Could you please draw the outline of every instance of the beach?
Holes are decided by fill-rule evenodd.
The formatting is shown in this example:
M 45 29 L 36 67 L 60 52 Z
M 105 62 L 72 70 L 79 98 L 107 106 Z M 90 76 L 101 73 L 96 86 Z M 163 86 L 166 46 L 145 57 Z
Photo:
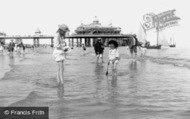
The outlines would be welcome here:
M 0 62 L 1 66 L 0 71 L 0 106 L 20 107 L 45 106 L 49 107 L 49 119 L 190 119 L 190 81 L 189 79 L 190 75 L 189 71 L 190 67 L 190 55 L 188 50 L 173 48 L 163 48 L 160 50 L 148 50 L 146 55 L 144 58 L 140 57 L 140 53 L 138 50 L 138 60 L 135 62 L 131 61 L 128 47 L 119 47 L 120 55 L 121 59 L 117 68 L 117 76 L 112 76 L 112 71 L 110 68 L 108 76 L 106 76 L 108 53 L 108 47 L 105 48 L 104 55 L 104 63 L 97 63 L 95 53 L 93 47 L 87 47 L 87 52 L 84 56 L 82 47 L 75 47 L 72 51 L 68 52 L 66 62 L 65 60 L 64 83 L 63 87 L 57 85 L 56 78 L 57 65 L 52 56 L 53 48 L 42 48 L 30 49 L 25 56 L 20 56 L 16 55 L 12 58 L 11 58 L 5 54 L 0 56 Z

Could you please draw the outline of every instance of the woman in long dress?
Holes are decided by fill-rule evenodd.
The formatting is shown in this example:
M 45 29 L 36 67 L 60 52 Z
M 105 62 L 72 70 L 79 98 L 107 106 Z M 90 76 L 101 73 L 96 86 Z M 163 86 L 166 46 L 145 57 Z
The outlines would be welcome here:
M 64 74 L 63 75 L 64 71 L 64 68 L 65 54 L 68 50 L 69 47 L 67 47 L 64 39 L 66 34 L 67 31 L 68 33 L 69 29 L 65 24 L 63 24 L 58 26 L 59 28 L 56 33 L 54 39 L 54 47 L 53 56 L 58 65 L 57 80 L 59 84 L 63 84 Z

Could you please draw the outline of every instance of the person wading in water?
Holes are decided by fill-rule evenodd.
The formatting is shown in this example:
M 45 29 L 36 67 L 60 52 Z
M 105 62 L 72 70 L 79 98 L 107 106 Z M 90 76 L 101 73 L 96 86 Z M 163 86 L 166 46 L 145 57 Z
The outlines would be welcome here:
M 100 57 L 102 60 L 102 64 L 104 61 L 103 60 L 103 56 L 104 46 L 102 42 L 101 43 L 101 38 L 98 38 L 96 43 L 94 47 L 97 58 L 97 63 Z
M 66 34 L 67 31 L 68 33 L 69 29 L 65 24 L 61 24 L 63 25 L 59 25 L 59 28 L 56 33 L 54 39 L 54 45 L 53 58 L 54 56 L 56 63 L 57 61 L 58 67 L 57 76 L 57 80 L 59 84 L 64 84 L 64 62 L 66 58 L 66 57 L 65 53 L 68 51 L 69 47 L 66 46 L 64 38 Z

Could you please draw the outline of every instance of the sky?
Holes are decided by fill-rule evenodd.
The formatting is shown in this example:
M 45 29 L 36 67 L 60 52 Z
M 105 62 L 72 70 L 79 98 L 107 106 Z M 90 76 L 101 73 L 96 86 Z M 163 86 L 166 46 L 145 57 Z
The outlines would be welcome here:
M 112 25 L 117 27 L 121 27 L 122 33 L 126 34 L 131 33 L 137 33 L 139 29 L 140 22 L 142 21 L 143 15 L 147 14 L 152 12 L 156 14 L 169 10 L 176 9 L 175 15 L 181 18 L 177 27 L 176 25 L 175 32 L 176 42 L 182 46 L 184 46 L 190 43 L 187 36 L 190 24 L 190 17 L 188 13 L 190 9 L 188 2 L 188 0 L 0 0 L 0 32 L 4 32 L 8 35 L 33 35 L 36 29 L 39 28 L 44 35 L 54 35 L 57 29 L 59 24 L 64 24 L 68 25 L 70 30 L 71 35 L 77 27 L 82 23 L 86 24 L 90 24 L 96 15 L 102 25 L 107 25 L 112 23 Z

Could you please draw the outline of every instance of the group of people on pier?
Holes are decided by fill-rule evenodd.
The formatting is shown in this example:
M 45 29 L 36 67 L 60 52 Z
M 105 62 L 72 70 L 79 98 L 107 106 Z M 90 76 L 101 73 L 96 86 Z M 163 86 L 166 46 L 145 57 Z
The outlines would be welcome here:
M 67 25 L 63 24 L 58 26 L 58 29 L 54 38 L 54 47 L 53 56 L 58 65 L 57 78 L 57 82 L 62 85 L 63 83 L 64 85 L 64 62 L 66 58 L 66 53 L 69 49 L 69 48 L 65 43 L 65 42 L 64 38 L 67 32 L 69 32 L 69 29 Z M 108 42 L 109 47 L 108 58 L 109 56 L 107 70 L 106 75 L 108 75 L 108 72 L 109 64 L 110 66 L 111 64 L 113 73 L 117 73 L 117 66 L 119 62 L 120 58 L 118 47 L 118 45 L 117 41 L 113 40 L 112 40 Z M 131 56 L 133 61 L 135 61 L 137 57 L 137 47 L 141 48 L 139 49 L 143 48 L 141 44 L 140 46 L 138 40 L 135 35 L 130 42 L 129 44 L 130 52 Z M 104 45 L 102 42 L 101 38 L 98 38 L 97 41 L 94 46 L 95 53 L 97 57 L 97 63 L 101 57 L 102 63 L 105 61 L 103 59 Z M 83 43 L 82 47 L 84 51 L 84 55 L 85 55 L 86 49 L 85 45 Z

